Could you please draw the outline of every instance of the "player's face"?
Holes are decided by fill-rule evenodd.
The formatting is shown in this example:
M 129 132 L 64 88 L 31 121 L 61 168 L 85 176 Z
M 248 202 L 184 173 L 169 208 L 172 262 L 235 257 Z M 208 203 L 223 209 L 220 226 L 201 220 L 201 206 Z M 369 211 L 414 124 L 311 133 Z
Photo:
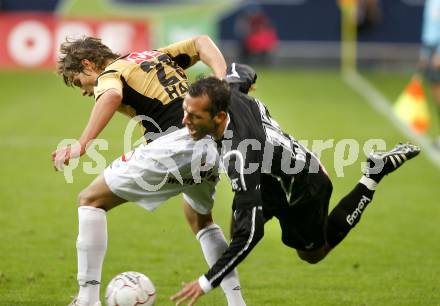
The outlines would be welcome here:
M 93 70 L 85 68 L 83 72 L 77 73 L 75 73 L 73 77 L 72 82 L 74 86 L 80 88 L 83 96 L 93 96 L 95 83 L 98 76 L 97 72 Z
M 193 97 L 188 94 L 185 97 L 183 104 L 184 116 L 182 122 L 187 128 L 191 137 L 195 140 L 198 140 L 202 138 L 207 135 L 213 135 L 217 128 L 217 126 L 210 113 L 208 110 L 209 104 L 209 100 L 208 96 L 204 95 L 200 97 Z

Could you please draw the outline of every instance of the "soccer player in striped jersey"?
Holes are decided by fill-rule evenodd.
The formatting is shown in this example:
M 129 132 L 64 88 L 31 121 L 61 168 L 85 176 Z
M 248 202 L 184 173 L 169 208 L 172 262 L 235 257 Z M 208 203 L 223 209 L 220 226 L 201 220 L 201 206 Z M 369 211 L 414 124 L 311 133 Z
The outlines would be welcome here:
M 226 81 L 210 77 L 202 79 L 191 85 L 183 103 L 184 113 L 183 121 L 193 139 L 197 140 L 209 135 L 217 142 L 219 154 L 222 158 L 234 193 L 232 239 L 228 248 L 212 267 L 196 280 L 187 284 L 171 298 L 178 306 L 188 300 L 188 305 L 194 305 L 200 296 L 218 286 L 224 276 L 231 271 L 244 259 L 263 236 L 265 222 L 274 217 L 278 218 L 282 232 L 282 243 L 296 250 L 299 257 L 312 264 L 319 262 L 335 247 L 342 241 L 349 232 L 359 221 L 362 213 L 371 201 L 377 185 L 383 177 L 397 169 L 406 161 L 416 156 L 421 151 L 418 147 L 408 144 L 399 144 L 392 151 L 372 154 L 367 158 L 370 166 L 351 192 L 343 198 L 335 208 L 328 215 L 328 206 L 332 191 L 332 184 L 324 168 L 315 156 L 291 136 L 285 133 L 271 116 L 267 108 L 258 100 L 245 94 L 256 80 L 256 74 L 249 66 L 233 64 L 226 78 L 230 85 Z
M 194 144 L 189 136 L 179 133 L 173 138 L 175 145 L 180 144 L 180 151 L 173 150 L 160 157 L 154 155 L 160 151 L 160 144 L 154 145 L 158 137 L 182 127 L 182 104 L 183 98 L 188 89 L 188 80 L 184 71 L 200 60 L 209 66 L 216 77 L 224 77 L 226 66 L 223 56 L 218 48 L 208 36 L 198 36 L 160 49 L 135 52 L 121 56 L 114 53 L 98 39 L 89 37 L 64 42 L 60 49 L 61 56 L 58 61 L 58 72 L 67 85 L 79 88 L 84 96 L 94 96 L 95 103 L 88 122 L 77 144 L 54 151 L 52 157 L 55 168 L 60 169 L 72 158 L 82 156 L 85 152 L 88 144 L 97 137 L 117 110 L 131 117 L 140 116 L 149 119 L 141 121 L 147 141 L 154 146 L 142 145 L 128 156 L 124 155 L 113 163 L 86 188 L 79 194 L 79 232 L 77 241 L 79 293 L 71 305 L 90 306 L 100 306 L 99 295 L 102 266 L 107 245 L 106 211 L 128 201 L 134 201 L 151 211 L 170 197 L 182 192 L 184 196 L 183 208 L 189 225 L 197 236 L 208 264 L 215 262 L 228 245 L 221 230 L 213 221 L 210 213 L 217 179 L 214 175 L 207 175 L 196 184 L 187 179 L 180 184 L 165 180 L 169 177 L 156 163 L 150 162 L 168 158 L 180 158 L 182 153 L 190 152 Z M 238 276 L 234 270 L 222 284 L 229 305 L 245 305 L 241 295 Z M 160 190 L 149 190 L 135 178 L 154 178 L 158 183 L 165 182 Z M 178 169 L 187 168 L 189 161 L 186 159 L 177 165 Z

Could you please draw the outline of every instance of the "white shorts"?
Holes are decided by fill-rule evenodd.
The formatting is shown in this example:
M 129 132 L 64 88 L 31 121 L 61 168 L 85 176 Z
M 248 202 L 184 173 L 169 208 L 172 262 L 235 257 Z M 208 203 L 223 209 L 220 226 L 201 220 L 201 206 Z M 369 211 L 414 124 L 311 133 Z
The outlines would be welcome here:
M 184 193 L 184 198 L 193 209 L 201 214 L 207 214 L 212 210 L 216 185 L 219 179 L 218 170 L 218 156 L 215 142 L 211 138 L 207 137 L 196 142 L 191 139 L 186 128 L 184 128 L 161 137 L 149 144 L 142 144 L 133 151 L 126 153 L 107 167 L 104 172 L 105 181 L 112 192 L 118 196 L 129 201 L 134 202 L 151 211 L 155 209 L 168 199 L 180 193 Z

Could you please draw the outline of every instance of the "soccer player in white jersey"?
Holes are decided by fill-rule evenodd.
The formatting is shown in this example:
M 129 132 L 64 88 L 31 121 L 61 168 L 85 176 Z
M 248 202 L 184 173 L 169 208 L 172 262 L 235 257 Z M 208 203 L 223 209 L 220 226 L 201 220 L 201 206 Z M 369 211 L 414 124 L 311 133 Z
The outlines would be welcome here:
M 80 138 L 78 144 L 56 150 L 51 154 L 55 168 L 59 169 L 72 158 L 81 156 L 85 153 L 87 145 L 99 135 L 117 110 L 131 117 L 142 115 L 151 119 L 142 122 L 147 140 L 156 139 L 117 160 L 80 193 L 78 210 L 79 228 L 77 243 L 79 294 L 70 305 L 87 306 L 101 306 L 99 298 L 102 265 L 107 246 L 107 230 L 106 211 L 128 201 L 138 202 L 147 209 L 153 209 L 170 197 L 181 192 L 184 194 L 183 210 L 192 230 L 197 236 L 208 264 L 214 263 L 227 247 L 227 243 L 220 228 L 213 221 L 210 211 L 212 206 L 216 177 L 214 172 L 201 172 L 201 179 L 192 182 L 187 171 L 192 168 L 187 159 L 181 160 L 182 154 L 192 151 L 193 142 L 181 130 L 171 137 L 175 147 L 179 142 L 179 152 L 161 150 L 160 145 L 154 145 L 158 137 L 183 126 L 181 122 L 183 117 L 182 104 L 183 98 L 188 89 L 188 81 L 184 70 L 200 60 L 209 66 L 217 77 L 224 77 L 226 69 L 226 64 L 220 51 L 208 36 L 198 36 L 160 49 L 135 52 L 121 56 L 114 53 L 98 39 L 90 37 L 65 42 L 61 46 L 61 55 L 58 61 L 58 72 L 63 78 L 66 85 L 78 87 L 84 96 L 94 96 L 95 102 L 89 121 Z M 237 274 L 234 270 L 222 284 L 229 305 L 244 305 Z M 175 169 L 168 175 L 169 167 Z

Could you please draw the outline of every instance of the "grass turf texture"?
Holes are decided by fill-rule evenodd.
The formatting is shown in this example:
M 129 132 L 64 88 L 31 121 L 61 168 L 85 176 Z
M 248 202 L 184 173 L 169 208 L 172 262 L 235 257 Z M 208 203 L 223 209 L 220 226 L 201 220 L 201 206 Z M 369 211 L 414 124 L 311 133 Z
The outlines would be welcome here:
M 77 169 L 74 173 L 74 184 L 66 184 L 62 174 L 53 172 L 49 155 L 61 139 L 78 137 L 87 120 L 93 101 L 80 96 L 77 90 L 66 88 L 56 76 L 50 73 L 0 72 L 0 79 L 3 89 L 1 94 L 0 153 L 2 164 L 0 179 L 0 305 L 66 305 L 77 291 L 75 242 L 77 231 L 77 193 L 95 178 Z M 299 260 L 294 251 L 282 245 L 277 220 L 267 223 L 265 236 L 261 242 L 239 267 L 243 293 L 249 305 L 440 305 L 440 228 L 438 224 L 440 209 L 438 204 L 440 172 L 422 155 L 384 179 L 359 225 L 340 246 L 318 265 L 309 265 Z M 336 71 L 275 71 L 259 70 L 257 95 L 269 106 L 272 114 L 285 129 L 299 139 L 335 139 L 335 143 L 344 138 L 353 138 L 362 143 L 369 138 L 383 138 L 389 148 L 404 137 L 384 119 L 373 111 L 365 101 L 343 83 Z M 152 214 L 131 203 L 108 213 L 109 245 L 104 267 L 102 293 L 110 279 L 119 272 L 132 270 L 146 273 L 156 285 L 159 305 L 171 305 L 167 298 L 180 288 L 181 281 L 190 281 L 207 270 L 198 243 L 185 223 L 178 196 Z M 331 206 L 350 190 L 360 177 L 360 164 L 365 158 L 361 155 L 354 165 L 344 168 L 345 178 L 336 177 L 334 166 L 334 149 L 323 152 L 322 159 L 333 179 L 334 189 Z M 101 137 L 109 140 L 109 150 L 103 152 L 109 162 L 123 153 L 122 136 L 127 119 L 117 114 Z M 391 74 L 369 74 L 368 78 L 393 101 L 411 76 Z M 232 193 L 224 178 L 219 186 L 214 212 L 215 219 L 227 233 Z M 218 289 L 199 300 L 198 305 L 226 305 L 222 292 Z

